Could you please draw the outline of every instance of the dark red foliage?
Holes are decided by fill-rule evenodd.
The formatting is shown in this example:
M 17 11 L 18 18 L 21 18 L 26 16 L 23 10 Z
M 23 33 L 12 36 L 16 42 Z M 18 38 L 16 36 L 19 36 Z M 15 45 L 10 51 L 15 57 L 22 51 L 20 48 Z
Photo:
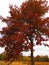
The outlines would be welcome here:
M 13 7 L 11 4 L 9 8 L 10 8 L 9 14 L 10 12 L 10 16 L 5 18 L 0 16 L 0 20 L 1 19 L 3 23 L 4 21 L 7 25 L 7 27 L 3 27 L 2 30 L 1 32 L 0 30 L 0 34 L 3 35 L 1 39 L 0 37 L 0 45 L 1 47 L 5 47 L 5 50 L 8 60 L 12 58 L 17 58 L 20 54 L 22 51 L 26 51 L 30 49 L 30 50 L 34 50 L 32 47 L 35 45 L 34 42 L 32 44 L 32 40 L 34 40 L 35 38 L 36 44 L 37 45 L 42 45 L 41 41 L 45 41 L 46 39 L 43 37 L 41 36 L 44 35 L 46 36 L 46 34 L 49 38 L 49 17 L 44 19 L 44 18 L 41 17 L 48 11 L 49 7 L 47 5 L 47 1 L 45 0 L 30 0 L 32 1 L 29 0 L 23 3 L 22 4 L 20 8 L 16 7 L 18 6 Z M 49 46 L 49 45 L 44 44 L 45 46 Z M 30 39 L 30 43 L 29 41 Z

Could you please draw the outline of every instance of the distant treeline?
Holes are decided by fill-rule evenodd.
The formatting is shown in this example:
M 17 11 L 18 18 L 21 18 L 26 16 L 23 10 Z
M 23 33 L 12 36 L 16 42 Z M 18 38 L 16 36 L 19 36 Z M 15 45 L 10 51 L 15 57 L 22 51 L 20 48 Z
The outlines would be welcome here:
M 39 62 L 49 62 L 49 58 L 46 54 L 46 56 L 41 56 L 37 55 L 39 56 L 34 57 L 34 61 Z
M 46 54 L 46 56 L 42 56 L 36 55 L 38 56 L 34 57 L 34 61 L 37 62 L 49 62 L 49 58 Z M 30 61 L 30 56 L 24 56 L 20 57 L 20 60 L 25 61 Z
M 36 55 L 38 56 L 34 57 L 34 61 L 37 62 L 49 62 L 49 58 L 46 54 L 46 56 L 42 56 Z M 21 56 L 23 55 L 20 56 L 14 60 L 23 61 L 30 61 L 30 56 Z M 0 61 L 5 61 L 6 60 L 6 56 L 3 52 L 3 54 L 0 54 Z

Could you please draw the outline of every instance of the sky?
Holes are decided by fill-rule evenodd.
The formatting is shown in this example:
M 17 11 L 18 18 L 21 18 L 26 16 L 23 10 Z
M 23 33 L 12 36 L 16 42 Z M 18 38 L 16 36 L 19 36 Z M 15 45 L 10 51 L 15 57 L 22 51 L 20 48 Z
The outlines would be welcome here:
M 9 12 L 8 14 L 9 10 L 9 4 L 15 5 L 15 4 L 20 7 L 20 5 L 23 4 L 21 3 L 26 1 L 24 0 L 1 0 L 0 3 L 0 15 L 2 15 L 4 17 L 9 16 Z M 39 55 L 48 55 L 49 57 L 49 48 L 47 47 L 42 46 L 44 45 L 40 46 L 41 45 L 37 46 L 37 45 L 33 48 L 35 49 L 34 54 L 34 56 Z M 7 26 L 5 23 L 1 23 L 1 20 L 0 22 L 0 30 L 2 30 L 2 27 Z M 27 55 L 25 56 L 30 55 L 30 51 L 28 52 L 24 52 L 23 55 Z M 3 53 L 5 49 L 0 47 L 0 53 Z M 49 16 L 49 12 L 48 15 L 47 13 L 45 17 L 48 17 Z M 49 42 L 49 41 L 47 42 L 48 44 Z M 1 34 L 0 36 L 1 38 Z M 48 4 L 49 6 L 49 3 Z M 49 1 L 49 0 L 48 0 L 48 1 Z

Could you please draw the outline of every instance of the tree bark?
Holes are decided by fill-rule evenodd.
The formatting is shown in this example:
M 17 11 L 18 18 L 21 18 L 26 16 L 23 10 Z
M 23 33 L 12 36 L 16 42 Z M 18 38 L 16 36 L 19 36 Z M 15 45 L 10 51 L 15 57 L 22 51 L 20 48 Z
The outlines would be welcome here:
M 31 65 L 34 65 L 34 61 L 33 50 L 31 50 Z
M 31 45 L 32 43 L 31 55 L 31 65 L 34 65 L 34 60 L 33 49 L 33 40 L 30 36 Z

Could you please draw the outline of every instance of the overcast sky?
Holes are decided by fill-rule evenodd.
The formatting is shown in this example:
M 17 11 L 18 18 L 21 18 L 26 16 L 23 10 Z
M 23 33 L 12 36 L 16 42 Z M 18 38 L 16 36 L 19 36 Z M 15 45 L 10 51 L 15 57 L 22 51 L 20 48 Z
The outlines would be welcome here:
M 8 14 L 9 10 L 9 4 L 11 4 L 15 5 L 15 4 L 19 6 L 22 5 L 20 4 L 26 0 L 1 0 L 0 3 L 0 15 L 5 16 L 3 17 L 9 16 L 9 12 Z M 34 49 L 35 49 L 34 54 L 34 56 L 39 55 L 48 55 L 49 57 L 49 48 L 48 47 L 40 46 L 35 46 Z M 4 25 L 5 26 L 7 25 L 5 23 L 1 23 L 0 21 L 0 31 Z M 4 52 L 4 48 L 1 48 L 0 46 L 0 53 Z M 24 55 L 29 55 L 30 54 L 30 50 L 27 54 L 26 52 L 24 53 L 22 54 Z M 49 12 L 48 14 L 45 15 L 48 16 L 49 16 Z M 48 4 L 49 6 L 49 3 Z M 48 43 L 49 43 L 49 42 L 48 41 Z M 48 1 L 49 1 L 49 0 L 48 0 Z

